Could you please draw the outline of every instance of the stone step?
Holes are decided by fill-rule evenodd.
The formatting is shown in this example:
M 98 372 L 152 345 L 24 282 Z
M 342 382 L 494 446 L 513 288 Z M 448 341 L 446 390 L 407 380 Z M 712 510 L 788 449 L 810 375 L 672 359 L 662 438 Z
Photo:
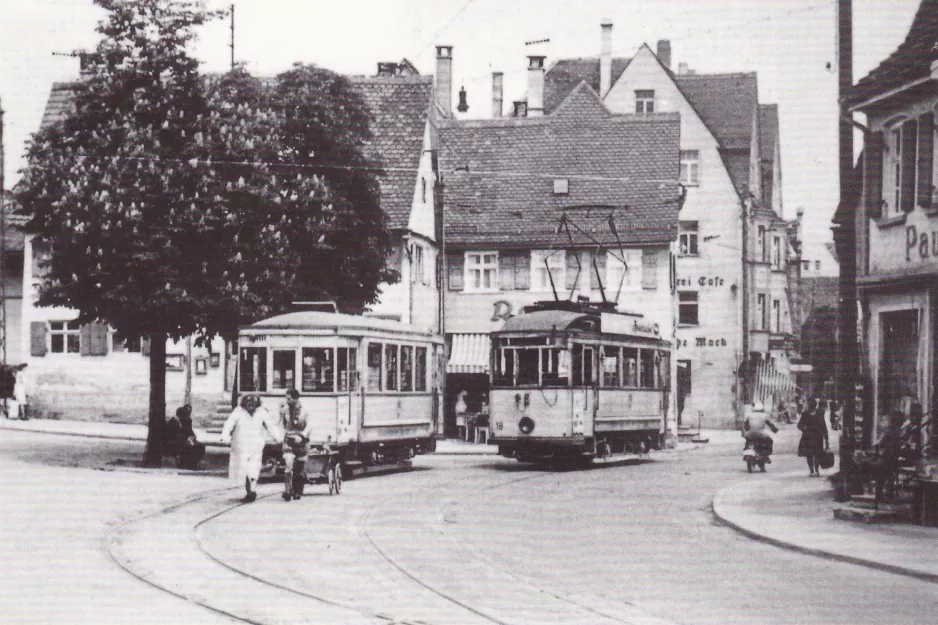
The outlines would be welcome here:
M 913 517 L 911 507 L 900 509 L 885 510 L 881 508 L 877 510 L 862 508 L 857 508 L 850 505 L 838 506 L 833 509 L 833 515 L 835 519 L 854 522 L 868 523 L 872 524 L 879 523 L 898 523 L 911 522 Z
M 898 509 L 910 507 L 912 504 L 912 498 L 902 498 L 895 500 L 891 499 L 887 500 L 881 500 L 877 503 L 874 495 L 861 494 L 863 495 L 851 495 L 850 505 L 855 508 L 872 509 Z

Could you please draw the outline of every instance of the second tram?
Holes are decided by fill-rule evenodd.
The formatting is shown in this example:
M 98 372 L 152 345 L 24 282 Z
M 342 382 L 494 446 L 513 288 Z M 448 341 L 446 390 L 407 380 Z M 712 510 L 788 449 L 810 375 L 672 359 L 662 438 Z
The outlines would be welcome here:
M 509 318 L 502 329 L 492 334 L 492 370 L 490 393 L 490 444 L 497 445 L 500 454 L 524 462 L 550 462 L 600 458 L 617 453 L 639 453 L 662 446 L 669 403 L 670 343 L 660 337 L 657 325 L 636 314 L 616 312 L 612 306 L 566 302 L 543 302 L 525 308 L 522 314 Z

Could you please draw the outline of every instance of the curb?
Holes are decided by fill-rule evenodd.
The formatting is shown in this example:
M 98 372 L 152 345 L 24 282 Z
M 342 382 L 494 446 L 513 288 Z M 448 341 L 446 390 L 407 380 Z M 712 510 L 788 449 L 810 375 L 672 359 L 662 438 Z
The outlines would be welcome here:
M 927 582 L 938 583 L 938 574 L 935 574 L 858 557 L 835 553 L 805 546 L 771 537 L 747 528 L 731 520 L 719 510 L 720 506 L 719 500 L 724 491 L 728 490 L 734 486 L 729 486 L 722 489 L 715 494 L 711 502 L 711 511 L 715 519 L 720 523 L 754 540 L 807 555 L 835 561 L 839 561 L 918 579 Z

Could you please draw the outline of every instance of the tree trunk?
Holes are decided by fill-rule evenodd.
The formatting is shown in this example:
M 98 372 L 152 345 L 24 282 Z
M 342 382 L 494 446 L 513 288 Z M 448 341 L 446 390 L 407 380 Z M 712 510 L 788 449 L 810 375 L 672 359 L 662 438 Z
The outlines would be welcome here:
M 150 467 L 160 467 L 162 460 L 162 443 L 164 435 L 166 416 L 165 384 L 166 376 L 166 345 L 167 335 L 163 333 L 150 333 L 150 385 L 148 431 L 147 443 L 143 462 L 143 466 Z
M 239 341 L 236 339 L 230 343 L 230 351 L 233 352 L 234 364 L 234 373 L 231 386 L 231 394 L 230 401 L 233 409 L 237 407 L 238 403 L 239 368 L 240 358 Z

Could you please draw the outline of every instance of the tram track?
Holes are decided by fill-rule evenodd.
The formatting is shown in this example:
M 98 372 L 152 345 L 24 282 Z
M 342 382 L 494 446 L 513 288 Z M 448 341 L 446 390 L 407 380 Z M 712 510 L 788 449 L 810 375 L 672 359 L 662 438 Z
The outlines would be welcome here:
M 231 489 L 210 491 L 121 524 L 108 533 L 106 548 L 111 559 L 128 573 L 150 585 L 186 601 L 239 622 L 263 625 L 274 623 L 351 623 L 417 625 L 441 623 L 516 625 L 522 623 L 650 623 L 663 624 L 632 605 L 594 597 L 574 597 L 538 580 L 531 580 L 461 543 L 448 527 L 447 516 L 466 502 L 470 495 L 453 496 L 442 491 L 472 492 L 472 498 L 529 481 L 556 477 L 554 472 L 496 477 L 449 472 L 445 483 L 423 484 L 355 510 L 346 531 L 361 544 L 347 546 L 353 559 L 363 558 L 372 577 L 362 581 L 373 584 L 380 577 L 385 586 L 377 586 L 368 604 L 352 598 L 356 595 L 324 571 L 312 586 L 299 580 L 288 581 L 274 565 L 272 575 L 260 574 L 243 555 L 224 550 L 219 553 L 204 542 L 213 524 L 242 507 L 231 501 Z M 388 610 L 379 603 L 395 591 L 423 605 L 420 610 L 399 602 Z M 151 547 L 182 538 L 184 553 L 154 553 Z M 468 590 L 452 583 L 456 577 L 476 580 Z M 401 593 L 399 586 L 405 579 L 415 590 Z M 426 544 L 419 555 L 405 553 L 420 544 Z M 385 582 L 392 568 L 400 578 Z M 378 560 L 383 561 L 390 570 L 379 568 Z M 342 509 L 323 512 L 332 515 Z M 263 495 L 267 499 L 279 491 Z

